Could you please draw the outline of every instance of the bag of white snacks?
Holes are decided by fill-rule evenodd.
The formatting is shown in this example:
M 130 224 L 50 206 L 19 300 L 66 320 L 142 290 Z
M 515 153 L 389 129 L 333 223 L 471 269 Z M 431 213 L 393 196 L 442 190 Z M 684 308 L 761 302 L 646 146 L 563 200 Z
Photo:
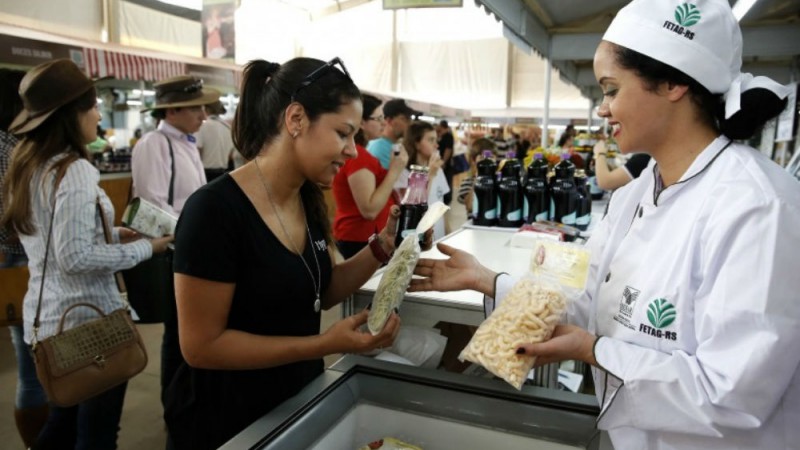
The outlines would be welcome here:
M 536 357 L 515 354 L 521 344 L 546 342 L 550 338 L 556 326 L 562 321 L 569 302 L 578 298 L 583 291 L 588 273 L 590 255 L 587 249 L 579 245 L 542 239 L 535 243 L 532 255 L 530 271 L 517 282 L 495 310 L 479 327 L 468 344 L 458 356 L 461 361 L 466 360 L 480 365 L 520 390 L 535 363 Z
M 436 202 L 430 206 L 419 222 L 415 232 L 406 236 L 397 248 L 384 271 L 373 298 L 367 321 L 368 329 L 374 336 L 382 331 L 393 310 L 400 306 L 413 274 L 414 269 L 419 258 L 421 250 L 418 236 L 423 234 L 437 222 L 449 208 L 441 202 Z

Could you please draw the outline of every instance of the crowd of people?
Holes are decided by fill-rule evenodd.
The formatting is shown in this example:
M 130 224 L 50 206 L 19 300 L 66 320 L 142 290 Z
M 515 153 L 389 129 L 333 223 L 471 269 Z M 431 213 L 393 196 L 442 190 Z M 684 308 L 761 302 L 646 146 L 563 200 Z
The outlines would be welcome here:
M 159 121 L 157 129 L 136 137 L 132 151 L 132 193 L 179 218 L 174 237 L 147 238 L 126 227 L 114 227 L 110 242 L 103 235 L 103 219 L 113 221 L 114 209 L 89 158 L 100 147 L 95 84 L 70 60 L 51 61 L 26 72 L 0 70 L 0 241 L 5 265 L 28 265 L 31 280 L 24 300 L 23 325 L 10 328 L 19 368 L 15 417 L 25 445 L 33 449 L 116 448 L 126 382 L 70 408 L 48 404 L 31 359 L 31 345 L 55 333 L 64 312 L 77 302 L 89 302 L 106 312 L 126 306 L 113 275 L 159 255 L 170 255 L 174 274 L 161 351 L 161 394 L 169 449 L 216 449 L 322 374 L 324 355 L 367 352 L 393 345 L 402 321 L 396 311 L 377 336 L 363 330 L 369 311 L 361 311 L 321 330 L 321 312 L 340 304 L 366 282 L 393 254 L 402 195 L 414 165 L 427 168 L 429 204 L 454 198 L 470 207 L 471 184 L 483 150 L 500 151 L 534 146 L 529 136 L 493 134 L 470 141 L 462 167 L 455 153 L 459 143 L 447 122 L 428 123 L 402 99 L 386 100 L 361 92 L 339 57 L 328 62 L 299 56 L 282 64 L 257 59 L 246 65 L 234 121 L 226 124 L 218 93 L 193 76 L 172 77 L 155 83 L 156 102 L 149 113 Z M 693 42 L 660 26 L 680 1 L 634 0 L 614 18 L 596 51 L 593 70 L 604 95 L 598 114 L 607 121 L 622 153 L 642 153 L 616 174 L 604 166 L 608 151 L 602 141 L 592 150 L 607 189 L 619 189 L 586 246 L 593 252 L 586 289 L 547 343 L 516 343 L 516 353 L 537 356 L 539 364 L 577 359 L 591 366 L 601 410 L 598 427 L 608 431 L 616 448 L 791 448 L 800 438 L 795 426 L 800 398 L 800 355 L 793 347 L 800 334 L 800 310 L 796 305 L 800 236 L 800 185 L 750 146 L 741 144 L 784 107 L 788 89 L 764 77 L 754 79 L 741 73 L 741 33 L 727 1 L 701 0 L 704 15 Z M 438 243 L 446 259 L 420 259 L 408 291 L 477 290 L 494 306 L 501 303 L 517 279 L 486 267 L 466 252 Z M 646 322 L 653 304 L 675 308 L 674 320 L 663 326 Z M 442 219 L 424 236 L 423 249 L 446 235 Z M 66 329 L 93 320 L 92 314 L 74 313 L 65 320 Z M 330 224 L 323 190 L 331 189 L 337 210 Z M 634 312 L 620 321 L 620 297 Z M 463 170 L 467 179 L 454 189 L 454 175 Z M 669 328 L 666 334 L 650 332 L 651 326 Z M 567 129 L 563 143 L 575 136 Z

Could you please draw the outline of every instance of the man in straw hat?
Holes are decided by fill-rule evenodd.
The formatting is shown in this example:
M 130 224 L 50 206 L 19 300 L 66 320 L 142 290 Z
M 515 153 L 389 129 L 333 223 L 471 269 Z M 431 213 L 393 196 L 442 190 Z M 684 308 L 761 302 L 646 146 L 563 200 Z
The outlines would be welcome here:
M 156 92 L 156 103 L 151 114 L 160 121 L 158 128 L 142 137 L 133 149 L 132 156 L 133 195 L 147 200 L 175 216 L 179 215 L 185 201 L 194 191 L 206 183 L 206 178 L 193 134 L 197 132 L 206 118 L 205 106 L 215 102 L 219 99 L 219 92 L 212 89 L 203 89 L 203 80 L 190 76 L 178 76 L 157 82 L 154 87 Z
M 158 128 L 142 137 L 137 143 L 132 152 L 133 195 L 147 200 L 175 216 L 179 215 L 185 202 L 191 194 L 206 183 L 206 177 L 194 135 L 198 131 L 206 118 L 205 106 L 218 101 L 220 92 L 212 89 L 203 89 L 203 80 L 190 76 L 178 76 L 157 82 L 154 87 L 156 92 L 156 102 L 151 114 L 160 121 Z M 183 361 L 179 345 L 174 295 L 171 289 L 167 289 L 166 312 L 164 319 L 165 328 L 161 352 L 161 380 L 162 394 Z M 139 273 L 150 273 L 153 278 L 164 274 L 151 272 L 163 269 L 163 265 L 153 265 L 152 270 L 142 267 Z M 134 302 L 137 284 L 129 282 L 129 293 Z M 168 276 L 171 281 L 172 273 L 170 269 Z M 125 279 L 130 279 L 132 274 L 128 274 Z M 171 251 L 166 257 L 171 258 Z M 171 266 L 171 260 L 166 265 Z

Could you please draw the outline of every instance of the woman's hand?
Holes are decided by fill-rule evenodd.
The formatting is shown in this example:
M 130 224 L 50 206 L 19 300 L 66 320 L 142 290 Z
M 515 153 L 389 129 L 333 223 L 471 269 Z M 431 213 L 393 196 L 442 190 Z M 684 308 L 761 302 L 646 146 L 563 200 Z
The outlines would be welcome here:
M 390 161 L 388 170 L 396 180 L 408 164 L 409 156 L 404 146 L 402 145 L 395 145 L 391 154 Z
M 119 227 L 118 232 L 119 240 L 121 244 L 126 244 L 140 239 L 144 236 L 129 228 L 123 227 Z
M 332 325 L 324 334 L 332 345 L 333 353 L 361 353 L 392 346 L 400 327 L 400 318 L 396 313 L 392 313 L 381 332 L 374 336 L 367 330 L 361 330 L 362 326 L 367 323 L 369 310 L 365 309 L 358 314 L 346 318 Z
M 596 366 L 597 362 L 594 357 L 594 345 L 598 337 L 579 327 L 571 325 L 557 325 L 550 340 L 542 343 L 532 344 L 524 344 L 517 349 L 518 353 L 537 357 L 535 365 L 538 366 L 566 360 L 578 360 Z
M 467 289 L 473 289 L 488 295 L 493 296 L 495 274 L 480 264 L 473 255 L 440 242 L 436 247 L 440 252 L 449 257 L 448 259 L 420 259 L 417 264 L 414 273 L 422 278 L 412 278 L 408 291 L 412 292 L 419 291 L 455 291 Z
M 400 214 L 400 207 L 394 204 L 390 209 L 390 213 L 386 224 L 384 228 L 380 233 L 380 242 L 384 251 L 385 251 L 387 255 L 392 255 L 396 248 L 395 245 L 395 240 L 397 227 Z
M 605 140 L 606 139 L 599 139 L 593 148 L 593 156 L 597 157 L 599 155 L 597 154 L 602 154 L 607 155 L 608 149 L 607 151 L 607 146 Z
M 434 151 L 431 155 L 428 162 L 429 174 L 429 180 L 433 180 L 437 173 L 439 169 L 441 169 L 444 163 L 438 151 Z
M 150 242 L 153 249 L 153 254 L 161 253 L 167 250 L 167 245 L 174 241 L 174 236 L 170 235 L 164 237 L 151 239 Z

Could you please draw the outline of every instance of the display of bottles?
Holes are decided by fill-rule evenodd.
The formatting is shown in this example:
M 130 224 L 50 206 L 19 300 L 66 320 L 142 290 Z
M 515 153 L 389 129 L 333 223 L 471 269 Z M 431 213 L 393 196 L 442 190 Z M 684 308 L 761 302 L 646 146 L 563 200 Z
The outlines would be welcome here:
M 585 171 L 581 170 L 577 170 L 574 177 L 577 196 L 576 200 L 577 206 L 575 223 L 575 227 L 584 231 L 588 229 L 591 221 L 592 200 L 587 183 L 587 177 Z
M 547 184 L 547 179 L 548 165 L 542 153 L 536 153 L 533 160 L 527 169 L 526 179 L 523 188 L 524 203 L 523 206 L 523 218 L 525 223 L 531 223 L 542 220 L 549 220 L 550 195 Z
M 395 246 L 398 247 L 404 238 L 410 234 L 416 233 L 416 227 L 428 208 L 428 168 L 423 166 L 416 165 L 412 165 L 408 181 L 408 186 L 400 205 L 401 212 L 398 222 L 398 226 L 395 241 Z M 424 237 L 420 235 L 420 240 Z
M 522 225 L 523 221 L 522 211 L 523 209 L 523 200 L 521 180 L 521 174 L 522 168 L 513 151 L 509 151 L 502 165 L 500 176 L 500 180 L 497 187 L 497 194 L 498 202 L 497 206 L 498 214 L 498 225 L 501 227 L 518 227 Z
M 483 159 L 476 164 L 477 168 L 477 172 L 473 187 L 473 221 L 474 225 L 489 226 L 497 225 L 497 196 L 495 180 L 497 166 L 491 150 L 485 150 L 483 153 Z
M 567 225 L 574 226 L 576 221 L 577 207 L 577 192 L 574 179 L 575 167 L 571 161 L 569 153 L 563 153 L 561 162 L 555 166 L 555 174 L 551 183 L 551 199 L 550 214 L 551 220 Z

